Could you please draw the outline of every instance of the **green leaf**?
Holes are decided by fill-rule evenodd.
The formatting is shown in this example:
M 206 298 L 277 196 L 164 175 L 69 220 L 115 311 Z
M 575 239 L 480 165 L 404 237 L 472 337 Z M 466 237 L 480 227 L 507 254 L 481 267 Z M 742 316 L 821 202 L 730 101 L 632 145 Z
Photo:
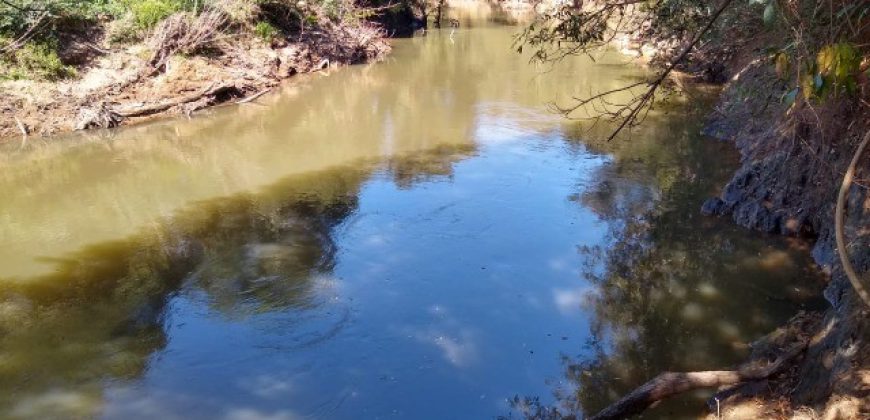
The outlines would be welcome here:
M 820 91 L 824 86 L 824 79 L 821 74 L 817 73 L 814 77 L 813 81 L 815 90 Z
M 803 93 L 804 97 L 808 100 L 815 96 L 814 80 L 813 73 L 802 73 L 799 80 L 800 88 Z
M 774 64 L 776 73 L 779 78 L 784 80 L 788 78 L 788 74 L 790 69 L 790 62 L 788 57 L 785 53 L 779 52 L 774 57 Z
M 857 82 L 855 79 L 850 77 L 850 78 L 846 79 L 845 84 L 846 91 L 850 94 L 856 94 L 858 89 Z
M 766 26 L 770 26 L 773 22 L 775 18 L 775 5 L 773 2 L 769 2 L 765 8 L 763 14 L 763 21 Z
M 796 87 L 784 95 L 783 100 L 783 102 L 789 106 L 793 105 L 796 99 L 797 95 L 800 89 Z

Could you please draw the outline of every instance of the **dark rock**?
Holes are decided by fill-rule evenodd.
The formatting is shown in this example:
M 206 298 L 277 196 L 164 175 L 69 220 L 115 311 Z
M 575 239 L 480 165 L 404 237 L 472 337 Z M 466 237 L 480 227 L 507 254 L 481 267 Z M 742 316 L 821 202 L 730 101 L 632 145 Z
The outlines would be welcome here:
M 388 9 L 374 18 L 376 22 L 383 26 L 389 36 L 394 37 L 405 37 L 412 36 L 416 31 L 427 28 L 427 20 L 425 14 L 414 3 L 408 2 L 402 2 L 397 7 L 393 7 Z
M 708 83 L 712 83 L 719 84 L 727 82 L 727 71 L 726 66 L 719 62 L 712 62 L 706 64 L 704 69 L 702 73 L 703 80 Z
M 702 214 L 709 215 L 721 215 L 724 208 L 725 204 L 723 200 L 717 197 L 712 197 L 704 202 L 701 210 Z

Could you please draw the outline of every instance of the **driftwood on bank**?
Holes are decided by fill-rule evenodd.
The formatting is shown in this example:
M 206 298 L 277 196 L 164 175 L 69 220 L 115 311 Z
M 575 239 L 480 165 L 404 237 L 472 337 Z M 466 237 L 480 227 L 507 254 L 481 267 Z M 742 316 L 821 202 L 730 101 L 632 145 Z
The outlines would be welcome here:
M 22 134 L 25 137 L 29 135 L 29 131 L 26 125 L 16 116 L 15 115 L 14 119 L 19 130 Z
M 670 372 L 663 373 L 639 387 L 616 402 L 588 419 L 593 420 L 599 420 L 622 419 L 641 412 L 656 402 L 694 389 L 715 387 L 765 379 L 778 373 L 786 366 L 788 362 L 802 353 L 807 347 L 807 343 L 803 342 L 792 347 L 773 362 L 764 367 L 748 366 L 737 370 L 725 371 Z
M 236 85 L 221 85 L 217 86 L 211 85 L 201 90 L 188 95 L 158 103 L 121 110 L 115 110 L 118 114 L 125 118 L 146 116 L 161 112 L 176 106 L 196 101 L 205 97 L 216 97 L 220 95 L 228 94 L 233 95 L 238 94 L 239 90 Z
M 92 108 L 83 108 L 79 113 L 75 127 L 78 130 L 96 128 L 110 128 L 118 126 L 125 118 L 143 117 L 159 113 L 178 106 L 201 100 L 211 103 L 223 95 L 234 96 L 241 96 L 241 90 L 233 84 L 224 84 L 216 86 L 213 84 L 203 89 L 187 95 L 157 103 L 120 109 L 116 109 L 104 103 Z

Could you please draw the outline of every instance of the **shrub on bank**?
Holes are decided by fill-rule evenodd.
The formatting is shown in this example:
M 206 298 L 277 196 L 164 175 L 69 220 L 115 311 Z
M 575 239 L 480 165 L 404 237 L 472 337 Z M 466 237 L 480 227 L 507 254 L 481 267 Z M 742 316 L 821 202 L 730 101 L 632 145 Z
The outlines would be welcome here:
M 176 0 L 144 0 L 140 1 L 130 1 L 129 3 L 133 21 L 139 29 L 144 30 L 151 29 L 161 21 L 174 13 L 183 9 L 183 2 Z
M 254 29 L 255 34 L 259 37 L 266 42 L 271 42 L 277 37 L 279 33 L 278 29 L 268 22 L 264 21 L 259 21 L 256 25 Z
M 21 79 L 31 79 L 48 80 L 53 81 L 75 76 L 77 71 L 71 66 L 64 64 L 59 57 L 54 47 L 46 44 L 38 44 L 32 43 L 24 46 L 16 51 L 5 59 L 4 67 L 8 67 L 3 74 L 3 78 L 16 80 Z

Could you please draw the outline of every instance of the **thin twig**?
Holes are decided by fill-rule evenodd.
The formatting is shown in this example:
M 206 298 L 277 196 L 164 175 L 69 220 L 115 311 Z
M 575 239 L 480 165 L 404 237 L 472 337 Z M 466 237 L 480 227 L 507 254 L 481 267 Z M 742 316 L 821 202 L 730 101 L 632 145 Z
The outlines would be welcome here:
M 44 22 L 49 13 L 47 11 L 42 13 L 30 28 L 22 35 L 8 45 L 0 48 L 0 54 L 7 54 L 15 51 L 23 47 L 29 39 L 35 35 L 37 30 Z
M 676 67 L 688 54 L 701 39 L 712 27 L 715 22 L 728 7 L 732 4 L 734 0 L 725 0 L 714 13 L 704 27 L 696 34 L 692 40 L 675 59 L 671 61 L 669 65 L 659 76 L 659 77 L 649 84 L 649 89 L 640 99 L 628 115 L 617 128 L 608 138 L 608 141 L 614 138 L 627 126 L 634 123 L 634 121 L 641 110 L 645 106 L 654 98 L 655 91 L 660 87 L 663 82 Z
M 17 116 L 13 117 L 16 123 L 18 128 L 24 137 L 26 137 L 29 135 L 29 131 L 27 128 Z
M 255 94 L 241 100 L 237 101 L 238 104 L 243 104 L 251 102 L 271 91 L 272 89 L 273 88 L 269 87 Z

